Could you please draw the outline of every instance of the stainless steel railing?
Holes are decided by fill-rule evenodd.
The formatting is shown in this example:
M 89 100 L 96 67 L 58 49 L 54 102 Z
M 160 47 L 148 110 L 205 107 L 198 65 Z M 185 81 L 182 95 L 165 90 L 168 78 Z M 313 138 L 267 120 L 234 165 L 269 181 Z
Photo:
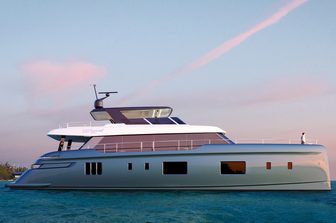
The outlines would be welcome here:
M 127 142 L 105 143 L 102 144 L 88 145 L 85 146 L 86 149 L 94 149 L 98 151 L 106 153 L 109 152 L 134 152 L 157 151 L 182 150 L 191 150 L 203 145 L 210 144 L 227 144 L 227 142 L 222 139 L 201 139 L 199 140 L 177 140 L 155 141 L 149 141 Z M 262 144 L 296 144 L 300 143 L 299 140 L 285 140 L 267 139 L 253 140 L 245 139 L 243 140 L 237 140 L 234 142 L 241 144 L 249 144 L 253 143 Z M 318 142 L 316 139 L 315 142 L 308 142 L 305 144 L 317 144 Z
M 153 151 L 186 150 L 191 150 L 202 145 L 209 144 L 227 144 L 227 142 L 221 139 L 202 139 L 200 140 L 177 140 L 155 141 L 150 141 L 128 142 L 122 142 L 110 143 L 98 144 L 90 146 L 90 145 L 85 146 L 86 149 L 94 149 L 98 151 L 106 153 L 107 152 L 138 152 Z
M 107 124 L 112 124 L 109 122 L 100 122 L 94 121 L 92 122 L 72 122 L 59 124 L 59 128 L 63 128 L 76 127 L 88 127 L 101 126 L 105 126 Z
M 238 144 L 249 144 L 253 143 L 262 144 L 299 144 L 301 143 L 300 139 L 234 139 L 233 141 Z M 316 139 L 314 140 L 306 140 L 308 141 L 304 144 L 318 144 L 318 140 Z

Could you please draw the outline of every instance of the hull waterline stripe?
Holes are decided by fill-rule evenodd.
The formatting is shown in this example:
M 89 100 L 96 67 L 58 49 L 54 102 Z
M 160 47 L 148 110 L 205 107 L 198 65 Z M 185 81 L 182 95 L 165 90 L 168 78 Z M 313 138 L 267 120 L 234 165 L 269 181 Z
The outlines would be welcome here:
M 154 187 L 121 187 L 123 186 L 115 187 L 97 187 L 93 186 L 89 187 L 79 187 L 57 186 L 47 186 L 45 185 L 41 186 L 23 185 L 7 184 L 6 186 L 11 188 L 20 189 L 20 188 L 25 189 L 58 189 L 63 190 L 67 189 L 74 190 L 96 190 L 94 189 L 100 190 L 98 189 L 105 190 L 159 190 L 164 190 L 185 189 L 205 189 L 203 190 L 210 189 L 231 188 L 240 187 L 244 188 L 245 187 L 253 187 L 274 186 L 296 185 L 312 184 L 315 183 L 323 183 L 330 184 L 330 182 L 324 181 L 313 181 L 311 182 L 305 182 L 289 183 L 267 184 L 235 185 L 229 185 L 223 186 L 225 185 L 211 186 L 200 185 L 198 186 L 176 186 Z M 311 190 L 313 189 L 308 189 Z

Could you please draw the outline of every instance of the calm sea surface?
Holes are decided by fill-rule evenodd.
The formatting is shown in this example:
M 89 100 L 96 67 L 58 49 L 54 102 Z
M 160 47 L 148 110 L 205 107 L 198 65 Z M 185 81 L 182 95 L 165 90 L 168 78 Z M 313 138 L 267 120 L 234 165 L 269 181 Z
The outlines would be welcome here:
M 231 222 L 311 222 L 336 222 L 336 182 L 332 182 L 333 190 L 329 192 L 101 192 L 59 191 L 36 191 L 12 190 L 4 187 L 5 182 L 0 182 L 0 222 L 78 222 L 82 223 L 87 222 Z

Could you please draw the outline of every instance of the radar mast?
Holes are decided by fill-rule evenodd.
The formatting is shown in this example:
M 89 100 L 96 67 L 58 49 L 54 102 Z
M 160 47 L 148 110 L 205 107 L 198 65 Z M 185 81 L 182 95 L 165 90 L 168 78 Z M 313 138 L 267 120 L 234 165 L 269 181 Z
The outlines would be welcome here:
M 103 100 L 107 98 L 112 94 L 119 93 L 116 91 L 102 92 L 98 92 L 98 93 L 97 95 L 96 84 L 95 84 L 93 85 L 96 99 L 94 103 L 95 110 L 96 109 L 102 109 L 103 107 Z M 105 96 L 101 98 L 98 98 L 98 94 L 104 94 Z

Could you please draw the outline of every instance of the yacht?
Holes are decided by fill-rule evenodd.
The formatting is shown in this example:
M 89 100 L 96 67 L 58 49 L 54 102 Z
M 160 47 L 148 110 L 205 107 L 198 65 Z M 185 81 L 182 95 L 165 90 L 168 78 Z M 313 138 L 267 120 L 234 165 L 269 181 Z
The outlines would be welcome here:
M 96 100 L 91 115 L 96 122 L 85 125 L 73 125 L 69 124 L 50 131 L 47 135 L 58 141 L 58 148 L 39 157 L 29 170 L 25 171 L 18 179 L 6 186 L 15 189 L 109 190 L 330 190 L 331 186 L 327 153 L 325 147 L 315 144 L 239 144 L 227 137 L 226 132 L 219 128 L 211 126 L 189 125 L 177 117 L 171 116 L 173 109 L 167 106 L 133 107 L 116 107 L 104 108 L 103 102 L 112 92 L 98 92 L 105 97 L 98 98 L 95 87 Z M 76 148 L 72 145 L 80 143 L 80 147 Z M 103 121 L 103 125 L 96 124 Z

